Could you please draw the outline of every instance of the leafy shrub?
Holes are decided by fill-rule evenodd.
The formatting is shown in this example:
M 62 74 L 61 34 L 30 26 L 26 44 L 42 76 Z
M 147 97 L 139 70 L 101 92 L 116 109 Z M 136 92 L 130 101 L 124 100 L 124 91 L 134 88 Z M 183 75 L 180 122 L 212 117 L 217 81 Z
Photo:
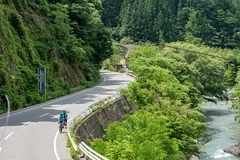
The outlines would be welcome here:
M 167 160 L 171 159 L 176 160 L 180 159 L 181 153 L 179 150 L 178 145 L 181 143 L 176 138 L 171 138 L 167 126 L 167 117 L 161 116 L 144 111 L 139 111 L 133 115 L 128 117 L 126 121 L 121 122 L 115 122 L 109 125 L 105 136 L 107 140 L 106 142 L 98 139 L 95 140 L 91 143 L 95 150 L 101 154 L 104 154 L 107 158 L 112 159 L 158 159 Z
M 108 69 L 111 71 L 112 71 L 116 72 L 116 68 L 114 66 L 110 65 Z
M 124 68 L 122 68 L 118 71 L 121 73 L 124 73 Z
M 123 37 L 120 41 L 120 43 L 129 44 L 133 44 L 135 42 L 129 37 Z

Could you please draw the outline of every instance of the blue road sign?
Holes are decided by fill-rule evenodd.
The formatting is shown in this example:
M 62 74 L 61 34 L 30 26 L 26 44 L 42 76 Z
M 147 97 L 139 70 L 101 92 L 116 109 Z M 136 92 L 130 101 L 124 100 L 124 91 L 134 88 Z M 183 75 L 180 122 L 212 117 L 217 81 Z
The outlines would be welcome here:
M 39 93 L 41 94 L 45 94 L 46 92 L 46 68 L 38 68 L 39 80 Z

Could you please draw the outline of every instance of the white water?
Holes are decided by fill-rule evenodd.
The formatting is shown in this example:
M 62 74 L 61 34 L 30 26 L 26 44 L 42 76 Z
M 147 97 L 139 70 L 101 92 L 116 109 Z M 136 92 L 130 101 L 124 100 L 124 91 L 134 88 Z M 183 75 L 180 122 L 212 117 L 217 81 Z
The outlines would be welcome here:
M 230 154 L 223 152 L 223 150 L 240 142 L 240 123 L 236 121 L 234 121 L 234 114 L 228 109 L 231 105 L 231 103 L 230 102 L 226 102 L 222 101 L 224 102 L 218 102 L 218 104 L 215 104 L 211 102 L 206 103 L 202 105 L 204 110 L 207 117 L 207 121 L 208 129 L 206 133 L 212 135 L 212 140 L 207 143 L 206 143 L 202 149 L 203 153 L 200 155 L 200 159 L 203 160 L 240 160 L 240 157 L 233 156 Z

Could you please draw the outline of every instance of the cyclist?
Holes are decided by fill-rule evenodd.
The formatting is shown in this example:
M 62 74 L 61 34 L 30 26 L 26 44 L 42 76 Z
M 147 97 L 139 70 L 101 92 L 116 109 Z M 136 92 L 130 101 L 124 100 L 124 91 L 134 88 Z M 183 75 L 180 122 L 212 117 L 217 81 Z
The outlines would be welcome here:
M 60 134 L 62 131 L 63 126 L 61 125 L 63 125 L 64 117 L 62 113 L 61 113 L 59 117 L 59 124 L 60 122 L 59 128 Z
M 64 118 L 65 127 L 66 125 L 67 127 L 67 120 L 68 116 L 65 110 L 64 112 L 63 110 L 62 114 Z

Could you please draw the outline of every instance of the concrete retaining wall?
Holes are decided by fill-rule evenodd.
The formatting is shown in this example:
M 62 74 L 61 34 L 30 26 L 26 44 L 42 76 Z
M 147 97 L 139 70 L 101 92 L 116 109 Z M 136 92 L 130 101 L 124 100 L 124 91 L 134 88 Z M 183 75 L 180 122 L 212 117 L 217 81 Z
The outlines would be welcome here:
M 77 126 L 75 130 L 75 134 L 76 138 L 79 143 L 84 142 L 89 145 L 89 141 L 90 141 L 95 138 L 102 138 L 104 134 L 104 129 L 106 129 L 109 123 L 109 122 L 120 121 L 126 120 L 125 119 L 125 115 L 131 113 L 132 109 L 133 110 L 131 106 L 124 97 L 122 97 L 107 105 L 103 108 L 97 110 L 84 119 L 82 123 Z

